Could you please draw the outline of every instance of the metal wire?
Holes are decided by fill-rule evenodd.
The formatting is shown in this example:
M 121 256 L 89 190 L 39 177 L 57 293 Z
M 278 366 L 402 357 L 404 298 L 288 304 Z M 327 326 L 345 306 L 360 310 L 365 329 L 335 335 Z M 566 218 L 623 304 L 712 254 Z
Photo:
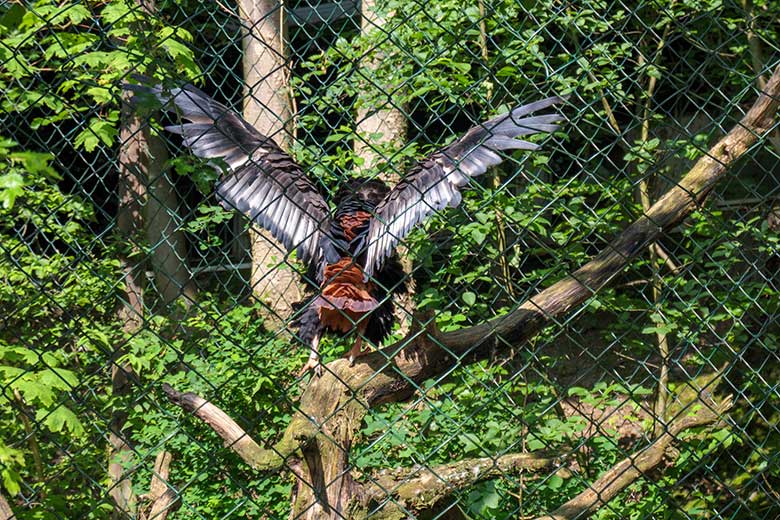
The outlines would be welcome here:
M 674 224 L 586 300 L 547 320 L 538 333 L 494 336 L 458 351 L 443 336 L 506 316 L 589 261 L 671 189 L 722 135 L 735 126 L 760 93 L 780 60 L 780 1 L 732 2 L 709 0 L 530 2 L 481 0 L 467 5 L 449 0 L 321 3 L 256 1 L 255 22 L 248 22 L 247 4 L 110 0 L 102 2 L 13 2 L 0 5 L 0 432 L 0 518 L 538 518 L 594 493 L 582 516 L 559 509 L 557 518 L 780 518 L 778 347 L 780 343 L 780 132 L 776 126 L 746 152 L 693 214 Z M 538 140 L 539 152 L 514 154 L 470 185 L 460 206 L 438 214 L 403 240 L 401 248 L 413 294 L 397 302 L 397 325 L 366 379 L 336 363 L 354 339 L 327 335 L 321 342 L 324 378 L 296 376 L 309 353 L 294 324 L 301 315 L 300 261 L 276 245 L 260 260 L 248 220 L 219 206 L 212 190 L 219 173 L 187 153 L 180 138 L 160 129 L 176 118 L 130 104 L 120 86 L 139 72 L 173 87 L 191 82 L 238 113 L 260 105 L 275 134 L 330 201 L 354 174 L 396 182 L 419 160 L 495 114 L 549 95 L 568 96 L 562 129 Z M 283 120 L 267 104 L 275 70 L 246 85 L 244 52 L 277 17 L 281 43 L 258 60 L 278 59 L 287 83 L 272 93 L 290 99 L 291 120 Z M 399 358 L 437 351 L 446 361 L 417 378 Z M 272 469 L 247 460 L 239 448 L 251 439 L 281 461 Z M 231 441 L 205 418 L 212 406 L 220 407 L 242 433 Z M 309 395 L 330 380 L 332 408 L 317 409 Z M 311 434 L 293 450 L 282 442 L 292 427 Z M 336 484 L 354 486 L 348 505 L 331 502 Z M 323 467 L 341 459 L 338 473 L 325 479 L 312 460 L 319 456 Z M 382 398 L 367 397 L 385 378 L 394 381 Z M 614 493 L 600 479 L 616 481 L 638 474 Z

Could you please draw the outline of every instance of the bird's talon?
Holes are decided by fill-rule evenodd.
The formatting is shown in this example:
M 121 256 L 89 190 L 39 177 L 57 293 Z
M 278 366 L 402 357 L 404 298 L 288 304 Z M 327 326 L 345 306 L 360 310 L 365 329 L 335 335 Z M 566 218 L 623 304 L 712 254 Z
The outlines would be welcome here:
M 311 370 L 315 376 L 321 377 L 323 370 L 322 364 L 320 363 L 319 359 L 315 358 L 310 358 L 297 374 L 298 378 L 305 376 Z

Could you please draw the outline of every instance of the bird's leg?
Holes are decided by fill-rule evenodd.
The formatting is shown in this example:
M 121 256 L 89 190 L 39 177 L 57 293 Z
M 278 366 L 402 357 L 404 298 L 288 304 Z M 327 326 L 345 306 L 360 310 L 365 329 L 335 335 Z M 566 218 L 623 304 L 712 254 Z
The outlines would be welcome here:
M 363 344 L 364 340 L 364 334 L 367 324 L 367 320 L 362 320 L 357 327 L 357 338 L 353 346 L 347 355 L 351 366 L 354 366 L 355 360 L 358 358 L 371 352 L 371 346 L 369 345 L 364 348 Z
M 308 361 L 302 368 L 298 374 L 298 378 L 304 376 L 309 370 L 313 370 L 314 374 L 318 377 L 322 375 L 323 369 L 320 359 L 318 348 L 321 333 L 318 331 L 312 339 L 310 347 L 311 351 Z

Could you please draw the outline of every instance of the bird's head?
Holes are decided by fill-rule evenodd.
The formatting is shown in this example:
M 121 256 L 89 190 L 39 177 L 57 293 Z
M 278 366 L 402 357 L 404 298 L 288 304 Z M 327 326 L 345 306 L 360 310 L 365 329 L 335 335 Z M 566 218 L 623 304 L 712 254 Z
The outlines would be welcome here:
M 336 204 L 340 206 L 344 202 L 350 200 L 360 201 L 374 207 L 379 204 L 388 192 L 390 188 L 382 181 L 376 178 L 354 177 L 349 179 L 341 186 L 336 195 Z

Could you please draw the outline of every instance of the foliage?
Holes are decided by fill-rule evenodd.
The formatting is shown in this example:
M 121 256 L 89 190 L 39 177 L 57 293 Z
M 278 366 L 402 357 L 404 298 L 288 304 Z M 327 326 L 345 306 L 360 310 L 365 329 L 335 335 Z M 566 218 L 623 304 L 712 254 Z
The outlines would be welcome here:
M 19 518 L 108 518 L 112 509 L 107 493 L 106 448 L 113 410 L 127 412 L 124 431 L 133 441 L 133 485 L 138 496 L 146 492 L 155 455 L 163 448 L 173 453 L 171 484 L 180 495 L 182 507 L 172 518 L 287 518 L 292 476 L 256 474 L 237 459 L 206 426 L 161 398 L 161 382 L 212 399 L 256 439 L 276 441 L 294 412 L 300 384 L 293 376 L 306 354 L 257 319 L 257 306 L 245 300 L 245 273 L 199 274 L 197 301 L 191 306 L 160 307 L 150 289 L 141 331 L 124 331 L 116 310 L 123 305 L 127 244 L 116 232 L 116 161 L 121 114 L 117 86 L 133 71 L 174 81 L 199 80 L 221 100 L 237 100 L 242 87 L 235 60 L 238 36 L 223 5 L 161 1 L 155 14 L 123 0 L 10 3 L 0 10 L 0 273 L 0 486 Z M 643 210 L 637 191 L 645 180 L 653 199 L 675 182 L 754 96 L 755 66 L 777 62 L 780 2 L 765 0 L 737 5 L 716 0 L 667 0 L 634 6 L 591 0 L 582 5 L 501 0 L 466 6 L 453 0 L 422 3 L 389 0 L 380 6 L 386 27 L 361 33 L 356 15 L 340 25 L 303 26 L 291 34 L 299 138 L 292 151 L 326 190 L 336 188 L 361 161 L 351 147 L 357 132 L 355 109 L 392 101 L 409 119 L 408 143 L 388 143 L 385 161 L 366 174 L 402 173 L 414 159 L 437 148 L 479 120 L 544 94 L 570 94 L 569 124 L 534 154 L 518 154 L 472 187 L 460 208 L 436 217 L 408 239 L 418 308 L 435 310 L 438 327 L 451 330 L 499 316 L 584 263 Z M 427 381 L 409 401 L 370 411 L 350 458 L 363 475 L 375 469 L 437 464 L 520 451 L 566 453 L 575 463 L 572 473 L 510 475 L 478 484 L 447 499 L 469 518 L 513 518 L 538 514 L 558 506 L 650 438 L 661 362 L 657 337 L 665 335 L 671 347 L 670 405 L 722 367 L 724 372 L 706 391 L 740 396 L 730 424 L 684 434 L 672 466 L 637 483 L 597 514 L 597 518 L 774 517 L 780 506 L 766 488 L 777 488 L 780 405 L 774 382 L 778 378 L 780 240 L 767 215 L 780 187 L 776 150 L 756 147 L 701 212 L 683 222 L 659 243 L 672 263 L 645 255 L 565 322 L 550 327 L 523 350 L 455 370 L 444 379 Z M 232 248 L 236 233 L 229 216 L 208 198 L 215 172 L 189 157 L 171 160 L 180 194 L 180 227 L 190 240 L 188 263 L 239 262 Z M 137 379 L 129 395 L 114 395 L 110 373 L 116 366 L 130 366 Z M 142 273 L 152 245 L 139 238 L 140 249 L 129 257 Z M 324 340 L 326 361 L 342 354 L 342 339 Z M 764 51 L 760 55 L 744 30 L 749 25 Z

